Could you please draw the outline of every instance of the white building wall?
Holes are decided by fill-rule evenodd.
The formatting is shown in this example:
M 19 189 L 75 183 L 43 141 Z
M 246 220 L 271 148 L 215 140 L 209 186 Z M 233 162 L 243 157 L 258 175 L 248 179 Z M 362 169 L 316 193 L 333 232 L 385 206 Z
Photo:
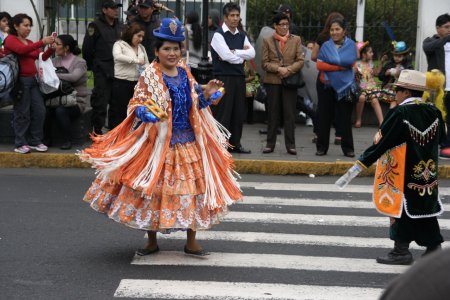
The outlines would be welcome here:
M 418 25 L 416 41 L 416 68 L 424 73 L 427 69 L 427 64 L 426 57 L 423 51 L 422 47 L 422 43 L 425 38 L 436 34 L 435 20 L 438 16 L 446 13 L 450 13 L 450 0 L 419 0 L 418 17 Z
M 30 34 L 29 39 L 33 41 L 37 41 L 39 39 L 40 35 L 38 27 L 37 17 L 33 9 L 33 7 L 30 1 L 34 2 L 41 18 L 42 25 L 46 23 L 44 17 L 44 0 L 0 0 L 0 11 L 4 11 L 8 12 L 12 16 L 13 16 L 19 13 L 24 13 L 30 16 L 33 20 L 33 25 L 34 25 Z

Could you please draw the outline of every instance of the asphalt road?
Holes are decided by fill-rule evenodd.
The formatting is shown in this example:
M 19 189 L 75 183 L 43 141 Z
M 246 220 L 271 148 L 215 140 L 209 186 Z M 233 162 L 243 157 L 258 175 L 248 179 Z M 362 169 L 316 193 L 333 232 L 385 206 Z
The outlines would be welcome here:
M 336 179 L 332 177 L 278 176 L 243 175 L 241 180 L 247 204 L 234 205 L 228 219 L 208 232 L 199 232 L 198 236 L 203 247 L 213 253 L 205 262 L 183 257 L 184 235 L 170 235 L 160 239 L 161 254 L 139 260 L 133 252 L 145 244 L 144 232 L 127 228 L 97 213 L 81 200 L 94 177 L 93 170 L 79 169 L 0 169 L 0 299 L 111 299 L 115 297 L 132 298 L 172 299 L 186 297 L 186 289 L 196 290 L 192 299 L 211 299 L 211 295 L 226 295 L 231 299 L 243 299 L 249 293 L 267 290 L 263 299 L 280 299 L 276 294 L 279 289 L 298 295 L 303 289 L 311 292 L 291 299 L 316 299 L 315 292 L 326 296 L 327 287 L 348 295 L 358 292 L 363 293 L 360 299 L 370 299 L 381 291 L 389 281 L 405 270 L 394 267 L 378 270 L 373 258 L 387 252 L 390 246 L 387 224 L 379 226 L 358 224 L 368 218 L 381 217 L 370 205 L 371 193 L 357 191 L 358 187 L 366 188 L 373 182 L 373 178 L 356 178 L 348 192 L 337 192 L 329 187 Z M 445 241 L 450 239 L 449 228 L 442 231 Z M 411 251 L 419 259 L 421 251 L 416 247 Z M 450 201 L 450 194 L 441 197 L 447 205 Z M 448 190 L 450 180 L 439 183 Z M 348 237 L 355 239 L 344 245 L 342 241 Z M 447 223 L 450 213 L 445 213 L 442 219 Z M 360 216 L 353 225 L 350 216 Z M 231 297 L 231 291 L 236 291 L 241 296 Z M 323 236 L 328 237 L 323 242 L 315 239 Z M 337 216 L 348 216 L 340 222 Z M 252 283 L 253 287 L 237 285 Z M 228 283 L 236 283 L 230 290 Z M 181 287 L 185 281 L 189 288 Z M 375 241 L 375 247 L 367 244 Z M 164 291 L 156 292 L 158 286 Z

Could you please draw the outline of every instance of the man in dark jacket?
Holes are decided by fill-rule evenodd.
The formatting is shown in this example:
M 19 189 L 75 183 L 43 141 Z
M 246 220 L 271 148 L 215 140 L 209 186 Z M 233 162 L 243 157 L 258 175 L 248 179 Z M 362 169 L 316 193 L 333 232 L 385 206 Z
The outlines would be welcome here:
M 448 13 L 440 16 L 436 19 L 436 28 L 437 34 L 427 38 L 423 42 L 423 49 L 426 55 L 428 64 L 428 70 L 437 69 L 444 73 L 447 78 L 444 89 L 445 89 L 444 103 L 447 113 L 446 119 L 447 129 L 447 141 L 441 145 L 440 157 L 444 159 L 450 159 L 450 80 L 448 79 L 450 75 L 450 16 Z
M 149 61 L 152 62 L 155 57 L 153 46 L 155 38 L 153 34 L 153 29 L 158 29 L 160 25 L 160 21 L 158 17 L 155 13 L 156 9 L 154 5 L 154 1 L 150 0 L 143 0 L 138 6 L 138 14 L 134 21 L 137 22 L 143 26 L 145 30 L 145 35 L 142 44 L 145 47 Z
M 107 108 L 112 96 L 112 84 L 114 76 L 114 64 L 112 50 L 114 43 L 120 38 L 123 26 L 118 20 L 119 11 L 117 9 L 123 5 L 111 0 L 105 0 L 102 4 L 102 14 L 93 22 L 88 25 L 87 31 L 83 42 L 82 51 L 83 57 L 86 61 L 89 69 L 93 71 L 94 79 L 94 87 L 91 98 L 91 105 L 93 110 L 92 117 L 92 123 L 93 129 L 96 134 L 102 134 L 102 129 L 105 124 L 107 112 Z

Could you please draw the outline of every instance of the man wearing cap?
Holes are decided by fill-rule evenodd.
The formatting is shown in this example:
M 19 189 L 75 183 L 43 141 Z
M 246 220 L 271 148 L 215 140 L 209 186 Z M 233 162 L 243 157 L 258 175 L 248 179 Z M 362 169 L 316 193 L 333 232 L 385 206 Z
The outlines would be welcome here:
M 224 24 L 214 33 L 211 43 L 211 52 L 213 64 L 213 76 L 224 83 L 226 92 L 222 100 L 217 106 L 213 107 L 214 116 L 231 134 L 229 142 L 231 146 L 230 152 L 245 154 L 251 153 L 251 151 L 243 148 L 240 141 L 241 139 L 246 106 L 245 97 L 245 81 L 244 64 L 245 60 L 253 59 L 255 55 L 255 51 L 244 32 L 238 30 L 238 26 L 240 19 L 240 6 L 232 1 L 223 6 Z
M 94 87 L 91 98 L 91 105 L 93 110 L 92 115 L 92 124 L 94 132 L 98 134 L 102 134 L 102 129 L 105 124 L 108 104 L 112 96 L 112 86 L 114 75 L 114 63 L 112 49 L 115 42 L 120 38 L 124 26 L 118 20 L 119 10 L 117 9 L 123 5 L 112 0 L 105 0 L 102 4 L 102 14 L 93 22 L 88 25 L 87 31 L 83 42 L 82 51 L 83 57 L 86 61 L 89 69 L 93 71 L 94 79 Z
M 440 142 L 445 138 L 445 131 L 441 113 L 434 105 L 424 102 L 421 97 L 426 87 L 426 78 L 424 73 L 413 70 L 403 70 L 395 84 L 397 106 L 388 112 L 379 130 L 374 139 L 374 144 L 364 151 L 354 166 L 335 183 L 341 188 L 353 178 L 363 169 L 367 168 L 377 161 L 374 186 L 373 200 L 377 210 L 381 213 L 390 217 L 390 238 L 395 241 L 394 249 L 385 256 L 376 258 L 378 263 L 387 264 L 410 264 L 414 261 L 409 249 L 410 242 L 415 241 L 418 245 L 426 247 L 424 255 L 441 248 L 442 238 L 436 216 L 443 214 L 443 208 L 438 191 L 438 151 Z
M 450 75 L 450 15 L 447 13 L 439 16 L 436 20 L 436 28 L 437 34 L 427 38 L 423 42 L 423 49 L 426 55 L 428 64 L 428 70 L 437 69 L 444 73 L 448 79 Z M 446 79 L 445 88 L 444 104 L 447 112 L 446 118 L 447 130 L 447 140 L 442 145 L 440 153 L 440 157 L 446 159 L 450 159 L 450 80 Z
M 133 5 L 129 7 L 127 11 L 126 11 L 123 13 L 127 16 L 126 19 L 126 24 L 129 25 L 132 23 L 137 16 L 138 14 L 138 7 Z
M 143 38 L 142 44 L 146 50 L 149 61 L 152 62 L 155 57 L 153 46 L 155 39 L 153 32 L 155 29 L 159 28 L 160 22 L 158 17 L 155 13 L 154 1 L 150 0 L 142 0 L 138 5 L 138 14 L 134 20 L 134 22 L 138 22 L 144 27 L 145 31 L 144 40 Z

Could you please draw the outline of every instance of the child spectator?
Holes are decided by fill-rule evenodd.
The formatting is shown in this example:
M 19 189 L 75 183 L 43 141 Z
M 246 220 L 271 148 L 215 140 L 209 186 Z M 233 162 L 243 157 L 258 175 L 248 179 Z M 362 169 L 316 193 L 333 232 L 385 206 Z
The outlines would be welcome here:
M 3 41 L 5 40 L 9 33 L 9 23 L 11 19 L 11 15 L 9 13 L 5 12 L 0 12 L 0 38 L 3 45 Z M 0 46 L 1 48 L 1 44 Z
M 391 60 L 386 64 L 383 67 L 378 77 L 382 82 L 382 88 L 387 88 L 391 85 L 397 80 L 400 73 L 403 69 L 414 69 L 411 62 L 410 53 L 410 49 L 403 40 L 398 42 L 394 41 L 393 43 L 393 48 L 392 52 L 393 56 Z M 395 101 L 391 103 L 391 108 L 395 105 Z
M 358 60 L 355 67 L 355 71 L 359 80 L 359 85 L 361 90 L 356 107 L 356 118 L 354 128 L 360 128 L 362 123 L 362 115 L 365 102 L 368 101 L 372 106 L 379 124 L 380 126 L 383 120 L 383 116 L 380 104 L 376 94 L 372 93 L 378 89 L 374 76 L 378 75 L 379 69 L 374 71 L 373 64 L 373 59 L 374 53 L 372 48 L 369 44 L 369 42 L 358 42 L 357 47 L 359 54 L 360 60 Z
M 6 12 L 0 12 L 0 58 L 4 57 L 5 56 L 4 47 L 4 42 L 9 33 L 9 23 L 11 19 L 11 16 Z M 9 94 L 4 94 L 0 99 L 0 107 L 4 107 L 12 104 L 13 100 L 10 94 L 8 93 Z
M 253 60 L 249 61 L 245 61 L 244 65 L 244 69 L 246 85 L 246 94 L 245 96 L 247 105 L 247 109 L 246 118 L 247 124 L 253 124 L 253 105 L 254 97 L 256 93 L 256 76 L 254 62 Z

